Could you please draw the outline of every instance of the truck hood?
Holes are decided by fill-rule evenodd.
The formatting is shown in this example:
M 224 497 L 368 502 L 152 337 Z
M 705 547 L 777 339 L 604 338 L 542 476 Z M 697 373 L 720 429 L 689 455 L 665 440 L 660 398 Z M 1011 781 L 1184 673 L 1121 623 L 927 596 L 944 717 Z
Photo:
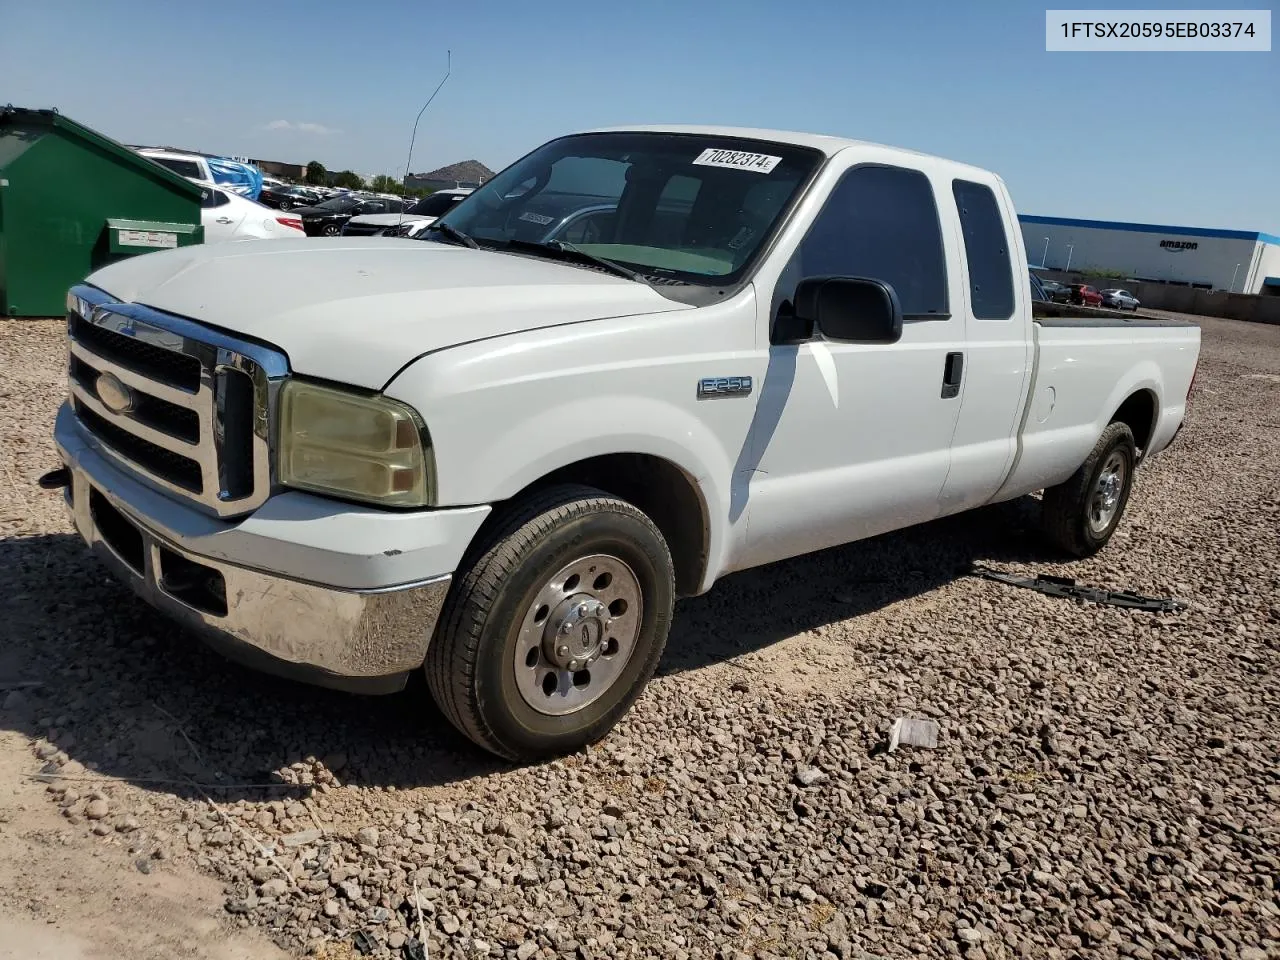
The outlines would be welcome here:
M 227 243 L 154 252 L 124 260 L 95 272 L 86 281 L 121 301 L 137 303 L 261 340 L 285 350 L 295 372 L 371 389 L 381 389 L 410 359 L 439 349 L 528 330 L 606 318 L 687 309 L 645 285 L 589 269 L 526 257 L 415 240 L 366 238 Z

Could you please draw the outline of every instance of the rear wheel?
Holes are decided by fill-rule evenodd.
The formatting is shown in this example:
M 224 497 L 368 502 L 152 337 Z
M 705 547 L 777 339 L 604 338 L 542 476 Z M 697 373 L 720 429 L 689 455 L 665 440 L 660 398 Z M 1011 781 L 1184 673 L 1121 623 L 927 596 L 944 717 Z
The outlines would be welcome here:
M 336 224 L 329 223 L 323 226 L 321 232 L 323 236 L 330 237 L 335 237 L 340 235 L 342 229 Z
M 1127 424 L 1116 422 L 1106 428 L 1088 458 L 1074 474 L 1061 484 L 1046 490 L 1043 499 L 1044 525 L 1047 536 L 1063 550 L 1080 557 L 1092 555 L 1106 545 L 1118 526 L 1130 495 L 1137 457 L 1136 442 Z
M 666 642 L 674 601 L 674 572 L 667 544 L 651 519 L 630 504 L 590 487 L 559 485 L 518 504 L 465 561 L 451 591 L 425 665 L 428 684 L 441 710 L 460 731 L 489 751 L 512 760 L 532 760 L 573 751 L 604 736 L 628 710 L 654 672 Z

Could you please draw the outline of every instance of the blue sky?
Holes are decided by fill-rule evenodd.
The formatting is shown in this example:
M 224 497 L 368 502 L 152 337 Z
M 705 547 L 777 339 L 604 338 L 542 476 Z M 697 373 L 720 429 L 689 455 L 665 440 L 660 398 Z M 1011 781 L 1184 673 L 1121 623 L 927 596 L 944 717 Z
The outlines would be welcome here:
M 726 3 L 490 0 L 474 5 L 405 0 L 174 3 L 169 0 L 0 0 L 0 102 L 54 107 L 116 139 L 351 168 L 363 173 L 402 172 L 412 120 L 444 71 L 446 47 L 453 50 L 453 76 L 423 118 L 412 163 L 415 172 L 472 157 L 498 169 L 546 139 L 575 129 L 635 122 L 719 123 L 807 130 L 906 146 L 992 168 L 1004 177 L 1021 212 L 1280 232 L 1280 53 L 1045 53 L 1043 4 L 799 0 Z

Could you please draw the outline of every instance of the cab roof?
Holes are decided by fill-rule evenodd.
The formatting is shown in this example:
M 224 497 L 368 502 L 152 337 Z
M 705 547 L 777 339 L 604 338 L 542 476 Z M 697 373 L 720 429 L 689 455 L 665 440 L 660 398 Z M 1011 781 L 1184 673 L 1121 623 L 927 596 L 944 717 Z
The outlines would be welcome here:
M 586 133 L 614 133 L 627 132 L 692 134 L 772 141 L 817 149 L 829 157 L 849 148 L 873 148 L 919 158 L 923 158 L 972 170 L 981 169 L 958 161 L 904 148 L 874 142 L 818 134 L 761 128 L 682 124 L 646 124 L 642 125 L 616 126 L 580 131 Z

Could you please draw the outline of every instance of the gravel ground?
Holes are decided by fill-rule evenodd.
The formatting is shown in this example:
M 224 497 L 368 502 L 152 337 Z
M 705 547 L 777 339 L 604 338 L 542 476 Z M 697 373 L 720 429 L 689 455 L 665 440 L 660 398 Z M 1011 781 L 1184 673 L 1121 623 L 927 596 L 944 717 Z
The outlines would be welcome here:
M 224 882 L 228 923 L 260 926 L 286 949 L 328 956 L 415 956 L 419 907 L 431 957 L 1057 957 L 1280 957 L 1280 692 L 1280 329 L 1205 320 L 1205 349 L 1188 423 L 1174 448 L 1146 465 L 1116 540 L 1096 559 L 1063 565 L 1036 540 L 1031 499 L 730 577 L 706 597 L 682 602 L 661 674 L 613 736 L 580 756 L 518 769 L 483 756 L 445 725 L 419 685 L 397 698 L 359 699 L 266 679 L 224 662 L 126 594 L 80 548 L 56 498 L 30 483 L 56 462 L 48 433 L 62 389 L 63 346 L 57 322 L 0 324 L 0 431 L 5 487 L 1 507 L 0 675 L 44 684 L 4 696 L 0 724 L 32 739 L 30 770 L 57 774 L 47 791 L 74 829 L 129 849 L 140 870 L 171 870 L 187 860 Z M 1058 600 L 955 574 L 972 560 L 1188 600 L 1190 610 L 1161 616 Z M 898 715 L 935 718 L 942 728 L 937 749 L 884 750 L 889 724 Z

